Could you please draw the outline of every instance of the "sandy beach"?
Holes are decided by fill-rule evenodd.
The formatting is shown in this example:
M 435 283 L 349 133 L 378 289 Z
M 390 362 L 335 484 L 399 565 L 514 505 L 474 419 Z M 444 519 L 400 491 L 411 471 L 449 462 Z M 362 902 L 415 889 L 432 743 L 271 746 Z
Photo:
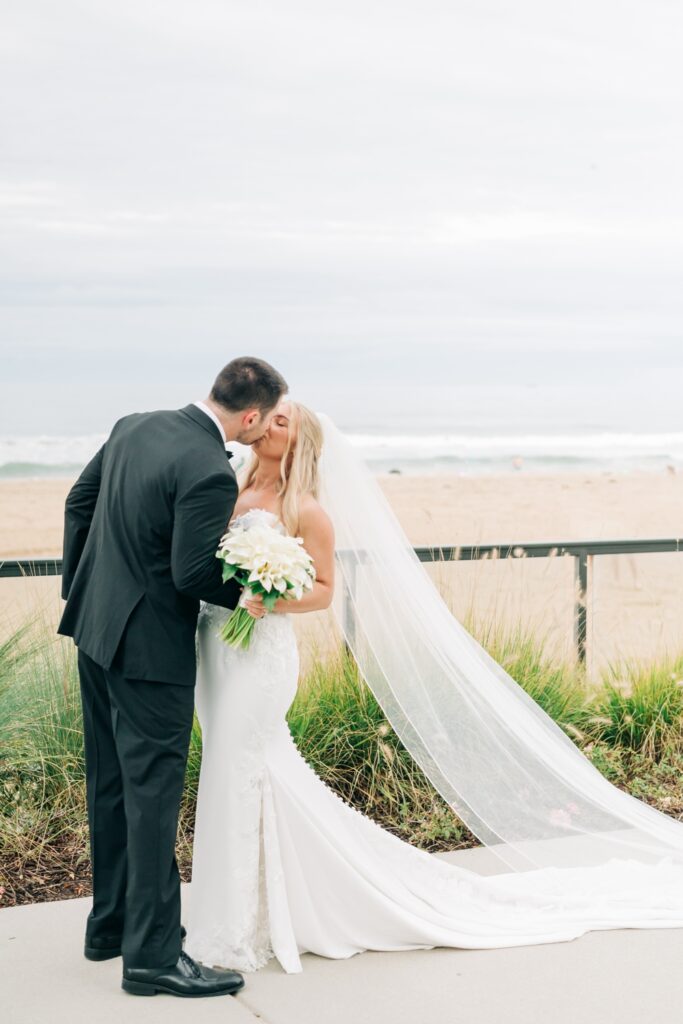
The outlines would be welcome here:
M 603 474 L 509 474 L 493 476 L 428 476 L 386 475 L 378 479 L 413 544 L 465 544 L 668 537 L 683 533 L 683 474 L 649 473 Z M 620 658 L 652 659 L 683 651 L 683 554 L 600 557 L 594 562 L 589 623 L 590 665 L 593 673 Z M 508 626 L 522 623 L 545 637 L 548 648 L 557 658 L 572 657 L 573 559 L 521 559 L 433 566 L 429 569 L 459 620 L 471 612 L 480 623 Z M 45 479 L 0 482 L 0 558 L 60 556 L 63 505 L 71 480 Z M 4 634 L 38 608 L 52 623 L 59 612 L 58 580 L 0 580 L 0 628 Z M 324 617 L 308 616 L 297 618 L 296 627 L 303 642 L 325 635 L 330 627 Z

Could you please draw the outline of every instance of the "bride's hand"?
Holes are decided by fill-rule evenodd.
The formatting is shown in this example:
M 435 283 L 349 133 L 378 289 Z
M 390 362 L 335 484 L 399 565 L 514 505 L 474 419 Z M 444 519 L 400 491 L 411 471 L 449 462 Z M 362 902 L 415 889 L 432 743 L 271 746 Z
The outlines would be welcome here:
M 251 599 L 245 599 L 244 606 L 256 619 L 262 617 L 269 612 L 263 604 L 263 594 L 257 594 Z M 279 598 L 272 607 L 271 613 L 286 613 L 288 610 L 288 602 L 283 598 Z
M 244 606 L 249 613 L 256 619 L 261 618 L 268 612 L 263 603 L 263 594 L 254 594 L 251 598 L 245 599 Z

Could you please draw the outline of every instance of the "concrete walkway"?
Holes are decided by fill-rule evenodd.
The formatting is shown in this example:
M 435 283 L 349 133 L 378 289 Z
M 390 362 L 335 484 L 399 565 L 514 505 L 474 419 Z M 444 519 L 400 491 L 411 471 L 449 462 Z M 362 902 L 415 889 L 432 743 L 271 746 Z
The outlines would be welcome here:
M 90 902 L 88 898 L 0 910 L 0 1019 L 6 1024 L 69 1024 L 85 1019 L 96 1024 L 164 1024 L 220 1021 L 224 1024 L 447 1024 L 534 1024 L 617 1024 L 679 1024 L 683 1018 L 683 929 L 620 930 L 590 933 L 569 942 L 483 951 L 444 949 L 398 953 L 364 953 L 340 962 L 306 954 L 301 975 L 286 975 L 275 961 L 255 974 L 246 974 L 246 986 L 238 996 L 192 1001 L 163 996 L 147 999 L 131 997 L 120 989 L 121 960 L 93 964 L 82 957 L 83 929 Z M 443 856 L 484 872 L 487 851 L 473 850 Z

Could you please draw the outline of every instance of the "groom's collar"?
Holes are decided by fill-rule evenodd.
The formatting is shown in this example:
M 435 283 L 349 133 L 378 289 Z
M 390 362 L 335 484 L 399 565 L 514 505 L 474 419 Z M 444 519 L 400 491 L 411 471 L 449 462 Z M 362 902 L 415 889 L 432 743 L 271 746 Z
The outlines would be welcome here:
M 227 445 L 227 439 L 224 428 L 218 417 L 210 407 L 204 401 L 196 401 L 192 404 L 202 411 L 205 415 L 209 417 L 219 430 L 222 441 L 224 445 Z
M 229 459 L 234 454 L 228 448 L 228 444 L 223 426 L 210 408 L 202 402 L 195 402 L 180 410 L 184 413 L 212 436 L 219 440 L 224 447 Z

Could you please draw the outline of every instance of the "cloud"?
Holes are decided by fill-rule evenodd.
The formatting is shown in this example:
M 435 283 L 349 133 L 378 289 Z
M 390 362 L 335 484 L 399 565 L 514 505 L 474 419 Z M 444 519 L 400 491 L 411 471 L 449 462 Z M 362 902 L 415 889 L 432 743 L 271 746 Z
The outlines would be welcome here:
M 349 352 L 397 353 L 393 372 L 411 380 L 413 353 L 428 353 L 436 370 L 476 350 L 493 353 L 544 353 L 547 377 L 576 351 L 613 353 L 621 347 L 646 363 L 680 337 L 682 303 L 677 271 L 683 255 L 682 138 L 678 129 L 683 72 L 679 54 L 683 9 L 669 0 L 579 0 L 570 7 L 530 0 L 512 6 L 504 0 L 344 3 L 183 0 L 66 0 L 57 7 L 44 0 L 27 0 L 10 11 L 0 44 L 0 89 L 13 100 L 4 106 L 0 125 L 5 149 L 0 189 L 2 304 L 7 315 L 7 344 L 22 352 L 99 353 L 103 364 L 139 353 L 216 351 L 226 336 L 249 349 L 297 359 L 310 346 L 322 346 L 332 367 L 342 367 Z

